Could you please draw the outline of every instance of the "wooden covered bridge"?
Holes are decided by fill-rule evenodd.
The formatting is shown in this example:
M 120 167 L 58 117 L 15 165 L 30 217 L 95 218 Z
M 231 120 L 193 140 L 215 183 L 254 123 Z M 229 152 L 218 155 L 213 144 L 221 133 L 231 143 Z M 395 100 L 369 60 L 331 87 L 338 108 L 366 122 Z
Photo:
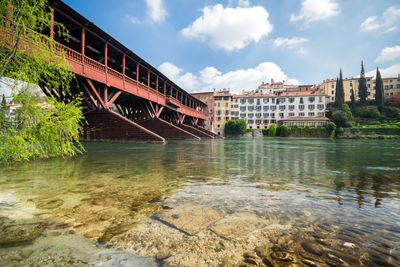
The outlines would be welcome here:
M 203 128 L 204 124 L 206 104 L 194 97 L 178 86 L 159 71 L 73 9 L 61 1 L 49 0 L 50 5 L 54 8 L 54 20 L 63 24 L 69 32 L 68 42 L 54 34 L 54 28 L 52 24 L 49 35 L 55 40 L 59 50 L 65 51 L 66 60 L 72 66 L 71 70 L 76 74 L 78 85 L 71 88 L 71 95 L 83 93 L 86 105 L 85 116 L 88 123 L 81 138 L 85 141 L 154 141 L 165 142 L 165 139 L 186 139 L 215 138 L 215 134 Z M 55 92 L 45 91 L 49 96 Z

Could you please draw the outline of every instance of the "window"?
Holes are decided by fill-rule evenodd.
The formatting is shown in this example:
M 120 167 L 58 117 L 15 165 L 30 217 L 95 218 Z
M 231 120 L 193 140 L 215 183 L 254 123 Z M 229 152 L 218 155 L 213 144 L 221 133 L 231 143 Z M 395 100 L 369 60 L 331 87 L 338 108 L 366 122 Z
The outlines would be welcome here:
M 273 111 L 277 110 L 276 109 L 276 106 L 270 106 L 270 110 Z
M 389 86 L 387 85 L 386 84 L 384 89 L 386 90 L 389 89 Z
M 323 102 L 323 97 L 321 97 L 323 96 L 319 97 L 319 101 L 320 103 Z
M 254 117 L 254 113 L 249 113 L 248 116 L 250 118 Z
M 248 124 L 253 124 L 254 122 L 254 120 L 248 120 Z
M 221 119 L 221 117 L 217 117 L 217 121 L 220 121 Z
M 240 106 L 240 111 L 245 111 L 246 109 L 245 105 L 244 107 L 243 105 L 241 108 Z
M 308 105 L 308 109 L 312 110 L 315 109 L 315 105 Z
M 300 97 L 300 103 L 303 104 L 304 103 L 303 98 L 304 97 Z
M 228 103 L 225 103 L 225 107 L 228 107 Z
M 308 116 L 315 116 L 315 113 L 314 112 L 310 112 L 309 111 Z
M 288 109 L 292 111 L 293 110 L 295 109 L 295 105 L 290 105 L 289 104 Z
M 254 109 L 254 107 L 252 106 L 248 106 L 248 110 L 251 111 L 255 110 Z
M 279 117 L 284 117 L 284 113 L 279 113 Z
M 319 105 L 321 104 L 317 105 L 317 108 L 320 110 L 324 109 L 324 105 Z
M 308 91 L 308 87 L 305 87 L 305 91 Z
M 371 94 L 371 92 L 368 92 L 368 96 L 372 95 Z
M 333 85 L 332 83 L 331 88 L 334 88 L 334 84 Z M 332 92 L 333 92 L 333 91 L 332 90 Z
M 397 89 L 400 89 L 400 84 L 397 84 Z
M 393 96 L 393 92 L 392 93 L 391 91 L 390 96 Z
M 300 112 L 297 114 L 301 117 L 305 116 L 305 113 L 304 112 Z
M 272 98 L 272 103 L 275 103 L 275 98 Z
M 255 116 L 256 114 L 256 118 L 260 118 L 261 117 L 261 113 L 256 113 Z
M 246 102 L 246 99 L 240 99 L 240 103 L 243 104 L 247 103 Z
M 248 103 L 251 104 L 255 103 L 254 102 L 254 99 L 248 99 Z
M 318 112 L 318 116 L 321 117 L 325 116 L 324 112 Z
M 385 97 L 388 97 L 388 93 L 385 93 Z
M 221 115 L 221 110 L 218 110 L 217 113 L 217 115 Z
M 295 98 L 293 97 L 291 97 L 288 99 L 289 103 L 293 103 L 295 100 Z
M 229 111 L 227 109 L 225 112 L 225 115 L 229 115 Z
M 371 84 L 367 84 L 367 87 L 370 88 L 371 88 Z
M 256 104 L 259 105 L 260 105 L 260 99 L 256 99 Z
M 302 110 L 304 109 L 304 105 L 299 105 L 299 109 Z
M 220 103 L 218 103 L 217 106 L 220 107 Z
M 225 117 L 225 120 L 229 120 L 229 117 Z
M 257 124 L 261 124 L 261 120 L 256 120 L 255 123 Z
M 289 117 L 294 117 L 295 115 L 295 113 L 291 112 L 289 113 L 288 114 Z
M 283 111 L 284 109 L 285 111 L 285 106 L 279 106 L 279 110 Z
M 269 101 L 269 99 L 268 98 L 264 98 L 263 101 L 263 103 L 268 103 Z
M 261 110 L 261 106 L 256 106 L 255 109 L 256 111 L 260 111 Z
M 264 122 L 263 120 L 264 124 L 268 124 L 268 120 L 264 120 Z
M 241 113 L 240 116 L 241 118 L 245 118 L 246 117 L 246 113 Z
M 350 83 L 350 87 L 354 86 L 353 85 L 351 81 Z
M 268 117 L 269 115 L 269 113 L 263 113 L 263 117 Z
M 393 89 L 393 85 L 391 83 L 390 88 L 391 89 Z
M 270 114 L 273 119 L 275 117 L 275 113 L 272 113 Z
M 269 106 L 264 106 L 263 109 L 265 111 L 269 110 Z
M 314 102 L 315 101 L 315 97 L 309 97 L 309 102 Z

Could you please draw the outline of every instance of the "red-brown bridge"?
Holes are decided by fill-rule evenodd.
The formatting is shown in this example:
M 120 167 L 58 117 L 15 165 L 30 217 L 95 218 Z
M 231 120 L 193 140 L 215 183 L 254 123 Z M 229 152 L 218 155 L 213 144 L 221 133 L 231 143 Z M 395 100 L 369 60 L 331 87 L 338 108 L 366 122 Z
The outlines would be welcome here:
M 82 93 L 88 109 L 84 114 L 88 124 L 81 139 L 88 141 L 94 140 L 105 141 L 155 141 L 165 142 L 165 139 L 212 138 L 217 135 L 203 128 L 205 116 L 204 112 L 206 104 L 192 96 L 174 83 L 156 69 L 66 4 L 61 1 L 48 1 L 54 9 L 53 20 L 63 24 L 69 31 L 68 41 L 54 34 L 53 25 L 50 30 L 50 35 L 57 43 L 58 49 L 64 51 L 67 62 L 72 66 L 72 70 L 77 76 L 78 86 L 73 86 L 70 94 L 66 95 L 44 88 L 44 92 L 48 95 L 55 95 L 60 98 L 69 97 Z

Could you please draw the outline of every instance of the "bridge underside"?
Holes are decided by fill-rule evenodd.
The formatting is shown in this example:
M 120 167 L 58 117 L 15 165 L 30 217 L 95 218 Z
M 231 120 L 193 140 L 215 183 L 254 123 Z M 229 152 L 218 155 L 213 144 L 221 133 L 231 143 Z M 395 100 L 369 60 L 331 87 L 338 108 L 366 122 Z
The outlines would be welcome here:
M 168 139 L 192 139 L 197 140 L 216 137 L 215 134 L 203 129 L 204 120 L 179 113 L 174 105 L 161 105 L 155 102 L 136 96 L 87 78 L 77 75 L 76 81 L 70 88 L 70 92 L 66 94 L 45 88 L 42 88 L 46 95 L 55 97 L 61 101 L 70 101 L 79 95 L 83 98 L 84 110 L 84 115 L 86 122 L 81 138 L 82 141 L 112 141 L 155 142 L 164 142 Z

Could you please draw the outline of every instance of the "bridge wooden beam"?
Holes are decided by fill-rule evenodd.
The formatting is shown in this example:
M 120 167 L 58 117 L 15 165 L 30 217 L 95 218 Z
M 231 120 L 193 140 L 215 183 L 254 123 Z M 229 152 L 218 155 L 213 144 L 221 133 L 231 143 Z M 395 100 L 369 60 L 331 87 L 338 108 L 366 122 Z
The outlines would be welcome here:
M 156 115 L 157 118 L 159 118 L 159 115 L 160 117 L 162 110 L 163 112 L 164 106 L 161 106 L 161 107 L 158 111 Z
M 114 95 L 110 100 L 109 102 L 108 100 L 108 108 L 111 104 L 115 103 L 114 102 L 122 92 L 123 91 L 119 91 L 115 94 Z
M 87 78 L 86 79 L 90 87 L 97 98 L 97 99 L 103 107 L 103 108 L 107 109 L 107 108 L 101 97 L 94 86 L 91 80 Z M 90 92 L 88 92 L 89 94 L 90 96 Z

